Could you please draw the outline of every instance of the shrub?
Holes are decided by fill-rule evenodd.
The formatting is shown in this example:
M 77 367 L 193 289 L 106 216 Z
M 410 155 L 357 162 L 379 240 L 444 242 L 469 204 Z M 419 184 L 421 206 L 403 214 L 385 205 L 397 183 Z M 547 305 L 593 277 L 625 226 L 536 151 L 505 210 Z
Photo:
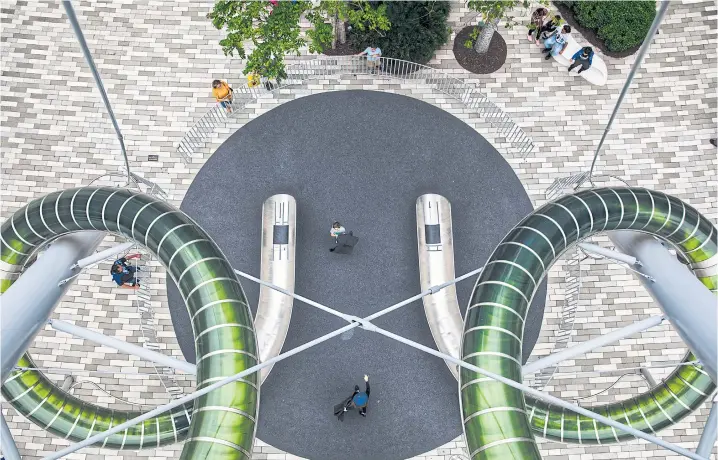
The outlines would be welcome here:
M 435 50 L 447 42 L 450 35 L 450 30 L 447 23 L 450 8 L 448 2 L 444 1 L 399 2 L 387 1 L 385 2 L 372 2 L 372 4 L 385 4 L 387 8 L 387 16 L 392 25 L 389 31 L 377 31 L 352 29 L 349 33 L 349 39 L 354 49 L 362 50 L 371 45 L 379 47 L 382 51 L 382 56 L 416 62 L 423 64 L 427 62 L 433 57 Z
M 596 31 L 598 38 L 604 41 L 606 47 L 609 51 L 618 52 L 627 50 L 641 44 L 650 28 L 656 12 L 656 1 L 581 1 L 580 0 L 555 2 L 564 4 L 571 9 L 578 24 L 582 26 Z

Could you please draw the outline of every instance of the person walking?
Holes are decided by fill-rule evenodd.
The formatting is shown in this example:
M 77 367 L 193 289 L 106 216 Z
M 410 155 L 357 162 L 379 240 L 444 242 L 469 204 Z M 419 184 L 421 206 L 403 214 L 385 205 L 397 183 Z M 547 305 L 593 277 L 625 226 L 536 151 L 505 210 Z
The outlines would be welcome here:
M 528 31 L 527 38 L 529 42 L 534 41 L 538 46 L 541 31 L 544 24 L 548 16 L 548 9 L 541 7 L 538 8 L 532 13 L 528 27 Z
M 133 259 L 138 259 L 142 256 L 139 254 L 130 254 L 115 261 L 112 266 L 110 271 L 113 279 L 117 285 L 123 288 L 137 290 L 140 286 L 140 282 L 135 273 L 140 269 L 132 265 L 128 265 L 126 261 Z
M 568 44 L 568 40 L 570 35 L 571 29 L 570 25 L 564 25 L 561 30 L 561 31 L 551 36 L 545 40 L 544 45 L 543 53 L 547 53 L 545 59 L 548 60 L 553 56 L 555 56 L 564 52 Z
M 213 80 L 212 85 L 212 91 L 213 95 L 218 103 L 222 104 L 222 107 L 226 109 L 227 113 L 231 113 L 232 111 L 233 91 L 226 81 L 220 80 Z
M 571 63 L 568 69 L 569 74 L 572 69 L 580 66 L 582 67 L 578 70 L 578 74 L 590 68 L 594 54 L 593 48 L 586 46 L 574 54 L 571 59 Z
M 366 417 L 368 402 L 370 394 L 370 387 L 368 375 L 364 375 L 365 387 L 365 391 L 361 392 L 358 385 L 355 384 L 354 391 L 350 397 L 345 399 L 342 403 L 334 406 L 334 415 L 338 417 L 339 421 L 343 421 L 344 416 L 349 410 L 356 409 L 362 417 Z
M 376 73 L 376 69 L 379 68 L 382 52 L 380 48 L 370 46 L 360 53 L 357 54 L 357 56 L 366 56 L 368 65 L 372 74 Z
M 342 226 L 340 222 L 336 221 L 335 222 L 334 221 L 330 230 L 330 236 L 334 238 L 335 240 L 335 244 L 337 241 L 339 236 L 345 233 L 346 233 L 346 229 Z

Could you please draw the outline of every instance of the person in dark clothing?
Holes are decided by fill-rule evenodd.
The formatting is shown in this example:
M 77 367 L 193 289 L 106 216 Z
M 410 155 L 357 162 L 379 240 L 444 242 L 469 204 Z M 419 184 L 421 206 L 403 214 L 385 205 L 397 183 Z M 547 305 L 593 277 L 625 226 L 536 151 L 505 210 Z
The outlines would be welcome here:
M 541 30 L 547 17 L 549 13 L 546 8 L 541 7 L 538 8 L 532 13 L 528 27 L 528 32 L 527 37 L 529 41 L 534 41 L 538 46 L 540 37 Z
M 556 14 L 554 17 L 544 23 L 540 29 L 537 38 L 544 39 L 544 40 L 556 33 L 560 30 L 564 23 L 564 22 L 560 15 Z
M 330 252 L 341 254 L 351 254 L 359 238 L 353 235 L 353 230 L 345 233 L 340 234 L 336 239 L 336 243 L 334 247 L 330 248 Z
M 356 409 L 362 417 L 366 417 L 368 403 L 370 392 L 369 376 L 364 374 L 365 386 L 365 392 L 360 392 L 360 387 L 356 384 L 352 395 L 341 403 L 334 406 L 334 415 L 338 417 L 339 421 L 343 421 L 345 413 L 352 409 Z
M 574 54 L 571 59 L 571 63 L 568 69 L 569 74 L 575 67 L 582 66 L 578 71 L 579 74 L 585 70 L 589 69 L 592 64 L 592 60 L 594 55 L 594 50 L 588 46 L 583 48 Z
M 128 289 L 139 289 L 139 279 L 136 278 L 137 267 L 127 264 L 128 260 L 140 258 L 140 254 L 130 254 L 115 261 L 111 268 L 111 275 L 118 286 Z

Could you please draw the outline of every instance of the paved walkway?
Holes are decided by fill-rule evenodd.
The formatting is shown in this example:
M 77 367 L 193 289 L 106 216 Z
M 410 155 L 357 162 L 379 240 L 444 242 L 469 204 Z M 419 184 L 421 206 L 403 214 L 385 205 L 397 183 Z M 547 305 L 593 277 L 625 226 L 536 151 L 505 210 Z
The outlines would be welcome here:
M 241 62 L 224 58 L 217 44 L 221 36 L 205 17 L 212 4 L 126 2 L 76 2 L 76 9 L 122 127 L 135 171 L 161 184 L 178 206 L 198 169 L 227 136 L 248 121 L 284 102 L 304 95 L 344 89 L 378 89 L 419 98 L 452 113 L 484 134 L 485 125 L 459 104 L 425 88 L 364 78 L 317 81 L 307 87 L 264 97 L 218 134 L 203 158 L 186 167 L 173 149 L 186 130 L 211 104 L 209 82 L 214 78 L 228 78 L 235 85 L 241 84 Z M 0 11 L 2 22 L 2 174 L 3 192 L 0 216 L 4 219 L 30 199 L 61 188 L 85 184 L 101 174 L 115 171 L 122 165 L 115 136 L 78 47 L 57 1 L 5 3 Z M 716 221 L 716 153 L 707 140 L 716 135 L 716 2 L 674 3 L 606 143 L 597 171 L 617 174 L 632 184 L 659 189 L 680 197 Z M 527 44 L 522 26 L 502 33 L 510 50 L 507 62 L 501 70 L 489 76 L 470 76 L 453 60 L 450 43 L 440 50 L 430 64 L 476 83 L 535 139 L 538 149 L 526 162 L 508 158 L 536 206 L 546 201 L 543 192 L 553 179 L 586 169 L 633 59 L 606 59 L 610 82 L 599 89 L 543 60 L 537 48 Z M 69 370 L 83 382 L 74 390 L 77 395 L 116 407 L 130 407 L 107 394 L 152 407 L 169 399 L 153 368 L 130 357 L 46 330 L 35 342 L 32 350 L 40 366 Z M 640 376 L 629 375 L 607 391 L 589 399 L 615 382 L 616 375 L 575 377 L 574 372 L 676 362 L 685 348 L 670 326 L 663 326 L 567 363 L 546 389 L 567 399 L 582 398 L 584 404 L 627 397 L 644 389 Z M 580 342 L 659 312 L 648 295 L 624 268 L 601 262 L 588 263 L 572 342 Z M 129 296 L 111 287 L 104 264 L 80 278 L 53 315 L 137 343 L 143 342 L 138 313 Z M 541 442 L 544 458 L 680 458 L 658 447 L 637 441 L 609 446 L 583 446 Z M 33 459 L 66 444 L 2 406 L 24 458 Z M 550 353 L 560 318 L 563 289 L 563 262 L 551 270 L 544 328 L 534 353 L 539 357 Z M 173 356 L 181 355 L 172 331 L 162 273 L 158 269 L 152 283 L 154 311 L 162 343 Z M 695 449 L 707 412 L 707 406 L 661 434 L 667 440 Z M 67 458 L 176 458 L 180 445 L 136 453 L 89 449 Z M 465 451 L 459 439 L 425 455 L 425 459 L 446 460 Z M 283 459 L 291 457 L 257 442 L 255 458 Z M 450 18 L 455 31 L 468 12 L 457 2 Z M 669 369 L 652 371 L 656 379 L 665 376 Z M 148 155 L 159 155 L 159 162 L 148 162 Z M 182 378 L 188 392 L 193 381 Z M 62 381 L 63 372 L 51 375 Z

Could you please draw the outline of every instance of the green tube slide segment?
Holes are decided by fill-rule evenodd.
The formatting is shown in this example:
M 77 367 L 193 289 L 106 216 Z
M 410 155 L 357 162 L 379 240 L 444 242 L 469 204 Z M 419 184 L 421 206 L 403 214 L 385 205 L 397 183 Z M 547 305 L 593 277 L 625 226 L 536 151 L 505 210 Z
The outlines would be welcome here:
M 230 265 L 219 248 L 206 233 L 183 212 L 166 203 L 133 191 L 108 187 L 84 187 L 52 193 L 30 203 L 4 222 L 0 231 L 0 268 L 4 273 L 3 292 L 10 285 L 22 266 L 40 246 L 61 235 L 81 230 L 101 230 L 131 238 L 146 246 L 164 265 L 177 285 L 189 311 L 195 336 L 197 359 L 197 384 L 199 388 L 240 372 L 257 364 L 257 350 L 252 318 L 243 290 Z M 111 436 L 97 445 L 117 449 L 135 449 L 155 447 L 186 439 L 181 459 L 249 459 L 253 444 L 259 400 L 258 373 L 250 376 L 216 390 L 196 400 L 194 406 L 181 407 Z M 113 410 L 84 402 L 64 391 L 36 370 L 18 370 L 11 375 L 2 387 L 2 395 L 15 409 L 36 424 L 58 436 L 75 441 L 80 441 L 137 416 L 142 412 Z M 19 368 L 36 368 L 29 355 L 25 354 L 18 364 Z
M 554 261 L 570 246 L 597 233 L 614 230 L 635 230 L 655 235 L 670 243 L 696 266 L 715 256 L 718 249 L 718 236 L 713 225 L 693 208 L 676 198 L 662 193 L 638 188 L 599 188 L 565 196 L 544 205 L 522 220 L 498 245 L 477 281 L 465 319 L 462 356 L 465 361 L 521 383 L 521 353 L 523 329 L 527 311 L 538 286 Z M 633 437 L 611 427 L 572 412 L 550 407 L 525 395 L 520 391 L 462 368 L 460 375 L 461 401 L 464 430 L 472 459 L 539 459 L 540 455 L 533 434 L 565 442 L 608 443 Z M 586 408 L 650 434 L 678 421 L 698 407 L 715 390 L 715 385 L 699 365 L 679 366 L 662 384 L 628 401 Z M 709 288 L 716 285 L 716 274 L 704 274 L 698 278 Z M 685 360 L 696 359 L 690 353 Z

